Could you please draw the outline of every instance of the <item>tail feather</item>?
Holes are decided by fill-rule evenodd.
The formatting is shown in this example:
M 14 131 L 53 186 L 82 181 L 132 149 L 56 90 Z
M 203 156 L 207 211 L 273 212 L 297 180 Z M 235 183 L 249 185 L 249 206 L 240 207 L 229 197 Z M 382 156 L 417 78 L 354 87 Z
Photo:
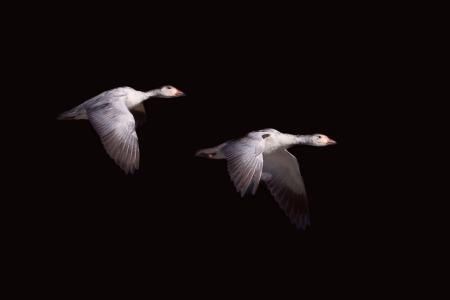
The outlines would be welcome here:
M 76 117 L 59 117 L 56 119 L 61 120 L 72 120 Z
M 215 151 L 217 151 L 213 148 L 207 148 L 209 149 L 204 149 L 198 150 L 195 154 L 195 156 L 200 157 L 205 157 L 210 158 L 216 155 Z
M 57 119 L 60 120 L 68 120 L 87 119 L 85 112 L 85 110 L 78 109 L 78 107 L 75 108 L 67 111 L 66 111 L 58 115 Z
M 222 144 L 221 144 L 218 146 L 211 148 L 201 149 L 197 151 L 196 150 L 195 156 L 199 157 L 203 157 L 215 159 L 224 159 L 225 157 L 223 153 L 222 152 L 222 148 L 228 143 L 226 142 Z
M 68 110 L 67 112 L 62 113 L 59 115 L 58 115 L 57 119 L 60 120 L 73 120 L 75 117 L 75 115 L 68 114 Z

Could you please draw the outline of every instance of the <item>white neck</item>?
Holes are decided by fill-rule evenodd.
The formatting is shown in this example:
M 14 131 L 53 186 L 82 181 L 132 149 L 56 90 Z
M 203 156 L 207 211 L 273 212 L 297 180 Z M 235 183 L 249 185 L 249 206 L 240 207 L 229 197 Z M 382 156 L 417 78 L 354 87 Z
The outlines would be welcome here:
M 132 91 L 128 93 L 128 97 L 125 101 L 128 109 L 130 109 L 140 104 L 144 101 L 152 97 L 158 96 L 157 95 L 157 90 L 151 90 L 147 92 L 142 92 L 134 90 L 132 90 Z
M 148 99 L 148 98 L 155 97 L 157 94 L 157 90 L 155 89 L 153 90 L 151 90 L 143 93 L 144 99 L 141 101 L 144 101 Z
M 296 135 L 295 138 L 295 144 L 300 145 L 308 145 L 310 143 L 309 138 L 311 136 L 307 135 Z
M 282 134 L 278 136 L 280 146 L 286 149 L 295 145 L 309 145 L 310 143 L 309 139 L 309 135 L 296 135 L 286 134 Z

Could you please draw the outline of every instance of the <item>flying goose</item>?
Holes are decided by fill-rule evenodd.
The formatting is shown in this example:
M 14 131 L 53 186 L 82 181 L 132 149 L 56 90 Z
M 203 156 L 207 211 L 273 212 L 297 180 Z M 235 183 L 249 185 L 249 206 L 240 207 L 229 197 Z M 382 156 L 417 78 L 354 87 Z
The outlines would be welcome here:
M 58 116 L 58 120 L 71 120 L 88 119 L 100 137 L 103 144 L 107 152 L 120 168 L 127 174 L 139 169 L 139 155 L 138 138 L 135 130 L 146 122 L 146 113 L 142 102 L 152 97 L 163 98 L 172 98 L 186 95 L 172 86 L 167 86 L 145 92 L 138 91 L 130 87 L 120 87 L 106 91 L 88 100 L 74 108 L 63 113 Z
M 297 228 L 305 229 L 307 223 L 311 226 L 306 191 L 296 158 L 285 149 L 295 145 L 325 146 L 337 143 L 323 134 L 303 135 L 284 134 L 274 129 L 265 129 L 251 132 L 240 138 L 228 141 L 216 147 L 198 150 L 194 156 L 216 159 L 226 159 L 228 172 L 242 198 L 252 182 L 254 184 L 252 194 L 254 195 L 261 179 L 265 182 L 271 193 L 290 219 L 291 223 L 295 223 Z

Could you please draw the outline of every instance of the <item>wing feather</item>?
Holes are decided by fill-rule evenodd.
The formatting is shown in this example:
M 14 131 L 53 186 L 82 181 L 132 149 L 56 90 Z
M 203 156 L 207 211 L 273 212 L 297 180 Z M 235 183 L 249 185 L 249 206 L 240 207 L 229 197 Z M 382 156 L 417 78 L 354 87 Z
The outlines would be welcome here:
M 262 154 L 265 147 L 265 143 L 261 133 L 252 132 L 241 138 L 233 141 L 232 141 L 225 146 L 222 150 L 224 153 L 227 160 L 227 167 L 231 178 L 238 192 L 240 192 L 242 197 L 243 197 L 251 183 L 254 182 L 253 195 L 256 191 L 263 168 L 263 158 Z
M 96 131 L 99 135 L 104 146 L 107 152 L 114 161 L 128 174 L 128 172 L 134 173 L 134 170 L 138 169 L 139 161 L 139 157 L 136 153 L 139 147 L 137 135 L 135 131 L 135 121 L 133 116 L 127 108 L 124 101 L 124 95 L 119 94 L 108 102 L 90 108 L 86 110 L 87 116 Z
M 300 171 L 298 163 L 296 158 L 286 150 L 280 150 L 264 158 L 264 164 L 261 179 L 264 180 L 271 193 L 289 218 L 291 222 L 296 224 L 297 228 L 301 227 L 305 230 L 306 224 L 310 224 L 310 218 L 307 197 L 302 177 Z

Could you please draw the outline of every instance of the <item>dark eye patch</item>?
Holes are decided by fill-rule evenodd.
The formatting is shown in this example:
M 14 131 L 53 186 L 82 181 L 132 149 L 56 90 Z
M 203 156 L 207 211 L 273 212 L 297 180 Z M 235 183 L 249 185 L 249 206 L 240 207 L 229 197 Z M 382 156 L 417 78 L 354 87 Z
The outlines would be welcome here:
M 270 134 L 266 134 L 262 135 L 262 138 L 264 139 L 270 136 Z
M 171 89 L 171 87 L 167 87 L 167 89 Z

